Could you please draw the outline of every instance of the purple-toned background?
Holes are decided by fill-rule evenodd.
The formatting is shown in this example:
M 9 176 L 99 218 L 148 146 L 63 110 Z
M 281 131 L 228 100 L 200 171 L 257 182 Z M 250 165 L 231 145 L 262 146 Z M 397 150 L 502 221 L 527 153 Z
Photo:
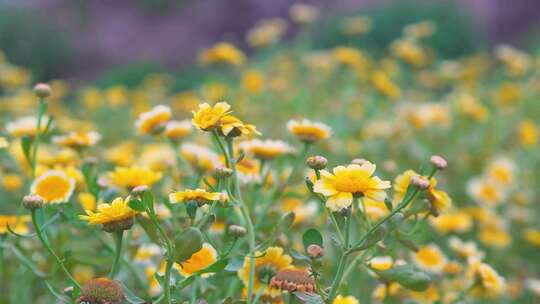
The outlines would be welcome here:
M 142 0 L 30 0 L 20 1 L 0 0 L 0 6 L 10 5 L 26 7 L 50 22 L 57 25 L 70 34 L 73 40 L 78 56 L 70 70 L 74 73 L 84 70 L 87 75 L 95 75 L 112 64 L 122 64 L 138 60 L 154 60 L 169 66 L 192 62 L 199 50 L 221 39 L 242 42 L 245 31 L 255 24 L 262 17 L 286 16 L 288 9 L 295 1 L 283 0 L 188 0 L 180 1 L 163 11 L 156 12 L 144 7 Z M 540 0 L 455 0 L 460 6 L 474 17 L 474 21 L 479 29 L 486 33 L 490 42 L 495 43 L 512 41 L 538 24 L 540 19 Z M 391 3 L 385 0 L 315 0 L 302 2 L 318 5 L 324 13 L 323 18 L 338 12 Z

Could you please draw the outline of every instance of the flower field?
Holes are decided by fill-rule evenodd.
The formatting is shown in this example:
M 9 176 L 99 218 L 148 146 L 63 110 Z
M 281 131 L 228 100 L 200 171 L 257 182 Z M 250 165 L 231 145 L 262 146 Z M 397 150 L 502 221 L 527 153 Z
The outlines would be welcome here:
M 149 73 L 135 84 L 75 85 L 59 78 L 38 84 L 29 71 L 0 54 L 0 303 L 71 303 L 104 304 L 127 303 L 296 303 L 319 304 L 397 303 L 538 303 L 540 299 L 540 215 L 539 200 L 540 178 L 540 57 L 504 44 L 449 60 L 425 42 L 439 29 L 429 20 L 410 24 L 380 53 L 346 44 L 313 50 L 302 40 L 312 34 L 318 11 L 307 5 L 293 5 L 289 20 L 264 19 L 246 33 L 247 50 L 223 40 L 198 53 L 200 75 L 193 84 L 183 86 L 177 74 Z M 359 36 L 378 28 L 366 15 L 342 19 L 341 29 L 346 35 Z M 305 31 L 287 43 L 281 42 L 289 22 Z

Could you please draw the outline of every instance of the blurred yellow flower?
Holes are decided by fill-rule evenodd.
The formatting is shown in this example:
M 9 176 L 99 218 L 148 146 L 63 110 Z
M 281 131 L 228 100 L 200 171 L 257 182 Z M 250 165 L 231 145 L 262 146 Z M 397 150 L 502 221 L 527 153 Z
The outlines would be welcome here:
M 168 139 L 173 140 L 179 140 L 185 137 L 191 133 L 192 129 L 192 125 L 190 120 L 185 120 L 181 121 L 170 121 L 166 123 L 164 134 Z
M 268 19 L 259 21 L 256 26 L 248 31 L 246 35 L 246 41 L 251 47 L 258 48 L 264 47 L 276 42 L 284 35 L 287 29 L 287 25 L 285 21 L 279 18 Z
M 190 258 L 183 262 L 175 265 L 174 266 L 179 272 L 183 277 L 188 277 L 196 273 L 196 272 L 206 268 L 211 265 L 217 261 L 218 255 L 215 249 L 208 243 L 204 243 L 201 249 L 193 254 Z M 205 273 L 200 276 L 204 278 L 209 276 L 214 273 Z
M 93 130 L 89 132 L 71 132 L 66 135 L 60 136 L 55 136 L 51 139 L 55 144 L 72 148 L 77 149 L 93 146 L 101 139 L 101 135 Z
M 3 215 L 0 215 L 0 236 L 8 233 L 8 226 L 13 231 L 20 234 L 26 234 L 29 230 L 28 225 L 31 221 L 30 216 Z
M 250 124 L 246 124 L 239 119 L 234 116 L 229 114 L 222 117 L 220 121 L 220 125 L 219 130 L 220 134 L 224 136 L 234 137 L 241 136 L 246 136 L 261 135 L 261 133 L 257 130 L 255 125 Z
M 301 24 L 308 24 L 313 22 L 317 19 L 319 12 L 316 6 L 303 3 L 294 3 L 289 10 L 289 15 L 292 21 Z
M 147 134 L 151 134 L 156 132 L 162 130 L 170 119 L 172 115 L 170 108 L 167 106 L 162 105 L 158 105 L 153 108 L 149 111 L 141 113 L 135 122 L 135 126 L 138 134 L 144 135 Z
M 373 257 L 369 262 L 370 267 L 379 271 L 387 270 L 391 268 L 393 266 L 394 262 L 393 258 L 389 256 L 376 256 L 378 257 Z
M 538 230 L 529 228 L 524 230 L 523 235 L 524 239 L 529 243 L 535 246 L 540 248 L 540 230 Z
M 435 273 L 440 273 L 443 269 L 447 262 L 447 258 L 442 251 L 437 245 L 433 244 L 429 244 L 420 248 L 417 252 L 413 254 L 413 259 L 416 265 L 425 270 Z
M 202 52 L 199 56 L 199 60 L 202 64 L 207 65 L 217 63 L 224 63 L 234 65 L 241 65 L 245 61 L 245 57 L 244 53 L 233 45 L 229 43 L 225 42 L 221 42 L 208 49 Z
M 195 201 L 201 204 L 208 203 L 213 201 L 217 201 L 222 199 L 222 193 L 218 192 L 209 192 L 203 189 L 188 189 L 172 193 L 168 196 L 171 203 L 185 203 L 191 201 Z
M 314 192 L 320 193 L 327 197 L 326 207 L 335 212 L 350 206 L 354 196 L 363 196 L 378 201 L 383 201 L 386 197 L 385 189 L 391 188 L 390 182 L 381 180 L 380 177 L 372 176 L 376 168 L 374 164 L 367 161 L 361 165 L 351 164 L 346 167 L 342 166 L 335 167 L 332 174 L 325 170 L 321 170 L 321 179 L 316 182 L 314 186 Z
M 31 186 L 31 193 L 36 195 L 43 199 L 44 203 L 63 203 L 68 201 L 75 187 L 75 180 L 69 177 L 64 171 L 58 170 L 49 170 L 34 180 Z
M 4 189 L 9 192 L 11 191 L 15 191 L 19 189 L 23 186 L 23 180 L 21 176 L 21 175 L 13 173 L 6 173 L 2 175 L 2 180 L 1 182 Z
M 351 296 L 345 296 L 339 295 L 333 300 L 332 304 L 358 304 L 360 303 L 355 297 Z
M 504 278 L 499 275 L 490 265 L 483 263 L 478 259 L 472 258 L 474 259 L 469 259 L 467 276 L 474 282 L 473 288 L 471 289 L 471 293 L 476 296 L 481 297 L 494 297 L 499 295 L 504 292 L 506 287 L 505 283 Z
M 78 199 L 80 203 L 84 210 L 87 210 L 94 211 L 96 207 L 96 198 L 91 193 L 85 192 L 83 192 L 78 194 Z
M 182 144 L 180 150 L 182 155 L 196 170 L 200 171 L 205 172 L 213 170 L 216 166 L 220 164 L 219 156 L 212 150 L 200 145 L 192 143 L 187 142 Z
M 528 119 L 522 121 L 518 124 L 517 131 L 519 140 L 522 146 L 526 148 L 530 148 L 536 146 L 538 142 L 539 133 L 538 128 L 533 120 Z
M 287 124 L 287 129 L 296 137 L 302 141 L 309 142 L 313 142 L 326 139 L 332 135 L 332 131 L 330 127 L 323 123 L 319 122 L 311 121 L 307 119 L 301 120 L 290 120 Z
M 11 136 L 16 137 L 28 136 L 33 137 L 37 134 L 37 118 L 32 116 L 27 116 L 25 117 L 20 117 L 16 119 L 12 122 L 6 123 L 6 130 Z M 41 121 L 40 132 L 45 131 L 47 123 L 49 119 L 48 116 L 44 116 Z
M 366 33 L 370 31 L 372 27 L 372 21 L 370 17 L 366 16 L 356 16 L 350 17 L 344 19 L 341 25 L 342 30 L 345 34 L 352 35 L 358 35 Z
M 266 139 L 267 140 L 252 139 L 254 140 L 244 141 L 240 143 L 240 149 L 248 155 L 255 157 L 259 159 L 267 160 L 271 160 L 284 155 L 293 153 L 294 149 L 285 142 L 280 140 L 276 140 Z
M 248 92 L 252 94 L 257 94 L 261 93 L 264 88 L 265 81 L 264 76 L 260 71 L 256 70 L 248 70 L 243 74 L 242 79 L 242 84 L 244 89 Z
M 392 82 L 392 81 L 388 75 L 382 71 L 377 71 L 372 74 L 371 80 L 374 87 L 382 94 L 388 97 L 388 98 L 395 99 L 399 98 L 400 94 L 401 94 L 400 89 L 396 84 Z
M 109 173 L 109 178 L 111 183 L 116 186 L 131 189 L 138 186 L 151 186 L 161 180 L 162 174 L 143 167 L 135 166 L 128 167 L 116 167 L 113 171 Z

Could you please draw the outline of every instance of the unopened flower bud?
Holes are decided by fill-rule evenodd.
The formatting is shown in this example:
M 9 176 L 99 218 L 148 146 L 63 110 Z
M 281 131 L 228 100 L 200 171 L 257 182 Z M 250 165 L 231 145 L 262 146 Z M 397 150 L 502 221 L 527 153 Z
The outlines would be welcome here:
M 247 231 L 246 228 L 243 227 L 238 225 L 230 225 L 228 228 L 228 232 L 232 235 L 236 237 L 241 237 L 245 235 Z
M 141 185 L 133 188 L 131 192 L 134 196 L 139 196 L 143 194 L 145 192 L 149 190 L 149 187 L 145 185 Z
M 351 163 L 352 164 L 360 165 L 360 166 L 367 162 L 368 162 L 368 160 L 361 158 L 356 158 L 352 160 Z
M 26 195 L 25 197 L 24 195 L 22 202 L 24 207 L 29 210 L 38 209 L 42 208 L 44 203 L 43 199 L 40 196 L 36 195 Z
M 124 292 L 122 286 L 118 282 L 111 280 L 107 278 L 97 278 L 90 281 L 84 285 L 81 291 L 80 297 L 77 299 L 77 303 L 81 304 L 84 303 L 101 304 L 105 303 L 110 304 L 119 304 L 124 302 L 125 298 Z
M 310 258 L 315 259 L 320 258 L 324 255 L 323 250 L 319 245 L 315 244 L 312 244 L 307 247 L 307 254 Z
M 442 157 L 437 155 L 433 155 L 430 159 L 430 163 L 435 167 L 440 170 L 447 168 L 448 164 L 446 160 Z
M 44 98 L 50 96 L 51 92 L 51 87 L 47 84 L 43 83 L 39 83 L 35 85 L 33 90 L 38 97 Z
M 415 176 L 412 176 L 410 181 L 411 185 L 421 190 L 425 190 L 425 189 L 429 188 L 430 184 L 429 180 L 426 178 L 422 176 L 418 175 L 413 175 Z
M 232 170 L 229 168 L 223 166 L 219 166 L 214 169 L 213 174 L 216 178 L 226 178 L 231 176 L 232 174 Z
M 317 156 L 312 156 L 307 158 L 306 162 L 307 166 L 315 170 L 321 170 L 327 167 L 328 162 L 326 158 L 322 156 L 316 155 Z

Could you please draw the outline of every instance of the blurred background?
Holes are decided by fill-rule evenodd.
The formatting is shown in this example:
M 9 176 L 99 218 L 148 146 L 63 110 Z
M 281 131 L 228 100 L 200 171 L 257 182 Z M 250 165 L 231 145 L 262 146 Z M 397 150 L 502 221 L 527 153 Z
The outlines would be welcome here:
M 284 0 L 129 0 L 108 1 L 104 0 L 28 0 L 22 1 L 0 0 L 0 48 L 11 62 L 29 68 L 39 80 L 62 78 L 73 84 L 94 81 L 114 75 L 166 70 L 171 71 L 191 71 L 199 51 L 221 40 L 229 41 L 249 52 L 244 39 L 246 32 L 262 18 L 287 17 L 289 8 L 296 1 Z M 540 0 L 475 0 L 433 1 L 337 0 L 332 1 L 316 0 L 301 2 L 316 5 L 322 13 L 319 23 L 312 28 L 316 33 L 307 38 L 307 45 L 314 49 L 337 45 L 350 44 L 364 48 L 382 48 L 399 36 L 404 25 L 420 20 L 432 19 L 437 25 L 437 33 L 432 38 L 432 45 L 443 57 L 451 58 L 488 45 L 508 43 L 530 51 L 540 46 L 540 41 L 533 36 L 539 31 L 540 19 Z M 344 15 L 369 15 L 378 28 L 361 37 L 344 36 L 335 24 Z M 289 26 L 285 37 L 295 36 L 295 26 Z

